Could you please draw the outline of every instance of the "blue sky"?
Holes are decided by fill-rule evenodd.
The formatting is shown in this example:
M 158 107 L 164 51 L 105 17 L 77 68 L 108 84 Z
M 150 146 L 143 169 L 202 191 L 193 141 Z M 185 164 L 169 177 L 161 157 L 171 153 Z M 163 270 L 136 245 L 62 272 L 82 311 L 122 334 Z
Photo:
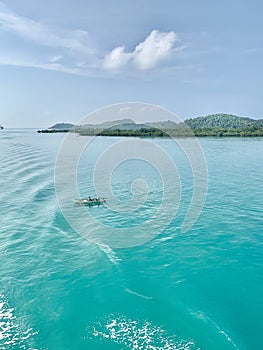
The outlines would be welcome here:
M 83 0 L 47 0 L 43 1 L 25 0 L 0 1 L 0 123 L 7 127 L 47 127 L 59 121 L 76 122 L 89 113 L 105 105 L 123 102 L 143 102 L 161 105 L 183 118 L 223 112 L 263 119 L 262 99 L 263 83 L 263 23 L 262 19 L 263 5 L 261 1 L 235 0 L 222 1 L 200 0 L 169 0 L 165 1 L 141 0 L 128 1 L 122 0 L 99 0 L 95 1 Z

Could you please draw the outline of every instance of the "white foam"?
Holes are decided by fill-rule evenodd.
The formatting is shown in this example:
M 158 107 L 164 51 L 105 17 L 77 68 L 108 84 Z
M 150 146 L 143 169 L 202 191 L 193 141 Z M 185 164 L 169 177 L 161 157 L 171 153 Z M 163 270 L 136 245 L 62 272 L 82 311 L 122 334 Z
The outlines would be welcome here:
M 17 349 L 28 349 L 33 350 L 33 348 L 27 344 L 27 340 L 37 333 L 32 331 L 32 327 L 24 330 L 18 324 L 16 316 L 14 314 L 14 309 L 10 307 L 4 297 L 0 294 L 0 350 L 14 349 L 14 347 Z
M 112 315 L 102 321 L 97 322 L 94 326 L 88 328 L 88 333 L 91 338 L 98 337 L 107 341 L 111 341 L 126 347 L 127 349 L 138 350 L 192 350 L 197 349 L 193 341 L 183 340 L 174 335 L 170 335 L 163 329 L 159 326 L 154 325 L 152 322 L 144 320 L 137 320 L 131 319 L 125 316 L 117 316 Z
M 112 263 L 113 265 L 118 266 L 120 261 L 120 259 L 114 251 L 114 250 L 109 247 L 108 245 L 102 244 L 98 244 L 98 246 L 100 249 L 100 250 L 104 252 Z

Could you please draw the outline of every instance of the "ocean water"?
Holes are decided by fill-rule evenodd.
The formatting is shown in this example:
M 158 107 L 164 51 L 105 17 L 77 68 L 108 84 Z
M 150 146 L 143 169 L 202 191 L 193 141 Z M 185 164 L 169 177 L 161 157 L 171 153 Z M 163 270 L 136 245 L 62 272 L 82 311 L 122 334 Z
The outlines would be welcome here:
M 9 130 L 0 131 L 1 200 L 0 221 L 1 225 L 0 260 L 0 349 L 39 349 L 62 350 L 161 349 L 218 350 L 227 349 L 262 350 L 263 280 L 263 237 L 263 138 L 257 138 L 204 138 L 199 140 L 206 158 L 208 175 L 208 190 L 205 204 L 200 216 L 191 229 L 183 234 L 181 228 L 193 195 L 193 177 L 190 163 L 172 140 L 156 139 L 149 141 L 166 151 L 176 164 L 180 178 L 180 186 L 174 191 L 178 208 L 177 214 L 162 227 L 172 205 L 172 198 L 164 202 L 166 209 L 162 215 L 158 212 L 165 190 L 161 182 L 166 175 L 166 168 L 156 169 L 142 159 L 131 159 L 118 164 L 111 175 L 113 197 L 119 200 L 122 210 L 111 210 L 110 205 L 91 208 L 78 208 L 70 200 L 64 211 L 56 197 L 54 175 L 58 152 L 64 139 L 65 134 L 37 134 L 35 130 Z M 93 173 L 98 157 L 121 139 L 100 137 L 81 154 L 77 174 L 80 196 L 96 195 Z M 133 244 L 119 248 L 113 240 L 118 229 L 130 229 L 133 235 L 149 217 L 153 218 L 144 230 L 147 238 L 143 243 L 135 234 Z M 137 207 L 125 211 L 134 196 L 137 198 Z M 132 187 L 137 179 L 141 181 L 134 195 Z M 65 158 L 64 174 L 71 171 Z M 103 167 L 98 173 L 104 180 Z M 105 236 L 101 232 L 101 227 L 106 227 Z M 74 222 L 67 219 L 68 212 Z M 77 231 L 75 224 L 82 227 Z M 149 193 L 144 197 L 146 188 Z

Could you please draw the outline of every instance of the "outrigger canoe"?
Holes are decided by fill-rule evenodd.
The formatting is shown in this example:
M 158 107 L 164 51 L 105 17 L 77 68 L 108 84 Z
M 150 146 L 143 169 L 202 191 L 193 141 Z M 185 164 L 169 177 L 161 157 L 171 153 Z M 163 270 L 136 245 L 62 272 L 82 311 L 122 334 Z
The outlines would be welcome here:
M 78 205 L 93 206 L 100 205 L 106 203 L 106 202 L 105 198 L 89 198 L 87 199 L 75 199 L 75 204 Z

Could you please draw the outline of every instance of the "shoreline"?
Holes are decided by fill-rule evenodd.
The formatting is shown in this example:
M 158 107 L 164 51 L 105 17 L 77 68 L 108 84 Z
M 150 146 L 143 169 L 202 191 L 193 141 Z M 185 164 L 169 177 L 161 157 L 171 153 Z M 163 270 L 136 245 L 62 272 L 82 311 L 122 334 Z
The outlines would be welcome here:
M 74 131 L 62 129 L 63 130 L 55 129 L 50 129 L 37 130 L 37 133 L 46 133 L 50 134 L 57 133 L 76 133 L 80 136 L 93 136 L 116 137 L 130 137 L 153 138 L 167 138 L 176 137 L 180 138 L 203 137 L 214 137 L 218 138 L 233 137 L 243 137 L 247 138 L 254 137 L 263 137 L 263 128 L 253 129 L 244 128 L 236 129 L 218 129 L 214 128 L 208 130 L 204 129 L 192 130 L 194 129 L 181 130 L 177 130 L 173 129 L 167 130 L 151 129 L 147 130 L 143 129 L 135 130 L 112 130 L 108 129 L 101 131 L 84 131 L 80 132 L 79 130 Z

